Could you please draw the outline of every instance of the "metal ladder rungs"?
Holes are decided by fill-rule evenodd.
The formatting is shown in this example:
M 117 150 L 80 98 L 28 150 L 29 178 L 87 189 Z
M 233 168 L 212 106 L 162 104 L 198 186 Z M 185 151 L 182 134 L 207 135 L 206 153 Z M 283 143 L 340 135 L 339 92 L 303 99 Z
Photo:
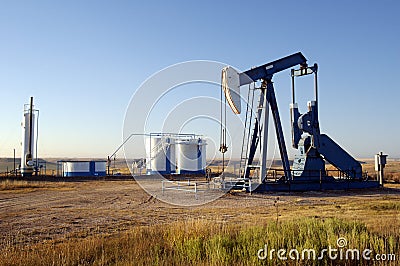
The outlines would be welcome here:
M 248 96 L 247 94 L 246 115 L 243 136 L 242 144 L 241 157 L 239 170 L 239 174 L 241 177 L 244 172 L 245 174 L 246 165 L 248 158 L 248 153 L 250 141 L 250 138 L 254 130 L 254 126 L 252 126 L 254 101 L 254 87 L 252 90 L 249 85 Z M 257 106 L 258 108 L 259 104 L 259 102 Z

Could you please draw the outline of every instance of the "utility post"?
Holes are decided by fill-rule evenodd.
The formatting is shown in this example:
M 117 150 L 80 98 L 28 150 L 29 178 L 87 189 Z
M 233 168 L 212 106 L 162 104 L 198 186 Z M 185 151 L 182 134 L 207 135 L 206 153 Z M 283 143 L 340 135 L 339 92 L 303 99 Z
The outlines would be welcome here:
M 16 152 L 14 147 L 13 163 L 14 167 L 13 165 L 14 169 L 13 167 L 14 171 L 14 177 L 17 177 L 16 166 Z
M 109 155 L 107 158 L 107 171 L 108 173 L 106 174 L 110 175 L 110 170 L 111 160 Z
M 384 177 L 384 169 L 386 164 L 387 158 L 388 155 L 385 155 L 381 152 L 375 155 L 375 171 L 377 171 L 377 175 L 380 186 L 383 187 Z

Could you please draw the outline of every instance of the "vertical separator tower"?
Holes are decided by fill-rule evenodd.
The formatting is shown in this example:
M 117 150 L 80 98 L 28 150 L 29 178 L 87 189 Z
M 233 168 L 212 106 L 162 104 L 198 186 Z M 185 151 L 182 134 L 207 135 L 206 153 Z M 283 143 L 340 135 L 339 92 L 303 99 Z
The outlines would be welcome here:
M 22 176 L 32 176 L 34 169 L 34 164 L 35 166 L 34 160 L 36 152 L 34 143 L 37 137 L 34 132 L 35 126 L 35 116 L 36 116 L 34 108 L 33 101 L 33 96 L 30 99 L 30 104 L 25 104 L 23 114 L 23 120 L 21 124 L 22 128 L 22 140 L 21 159 L 21 163 L 20 170 Z

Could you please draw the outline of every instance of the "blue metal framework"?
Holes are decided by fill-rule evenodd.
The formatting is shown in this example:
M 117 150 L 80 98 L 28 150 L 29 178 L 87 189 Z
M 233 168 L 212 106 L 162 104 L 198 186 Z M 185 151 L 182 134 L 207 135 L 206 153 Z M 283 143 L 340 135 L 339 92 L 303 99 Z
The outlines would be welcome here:
M 362 169 L 361 164 L 342 148 L 333 140 L 325 134 L 320 134 L 320 129 L 318 115 L 318 92 L 317 79 L 318 65 L 314 63 L 314 66 L 291 71 L 292 81 L 292 103 L 291 107 L 292 137 L 292 144 L 294 148 L 299 149 L 299 154 L 296 155 L 293 166 L 294 175 L 303 179 L 312 179 L 326 177 L 325 168 L 325 160 L 347 175 L 348 177 L 361 180 L 362 178 Z M 295 102 L 295 94 L 294 77 L 309 75 L 314 73 L 314 81 L 315 100 L 308 103 L 308 112 L 301 114 Z
M 251 170 L 260 167 L 260 183 L 259 190 L 282 190 L 286 191 L 295 190 L 326 189 L 367 188 L 379 187 L 377 181 L 367 181 L 363 180 L 361 164 L 328 136 L 320 133 L 318 113 L 318 87 L 317 80 L 318 64 L 308 67 L 306 58 L 299 52 L 252 69 L 239 73 L 239 81 L 241 86 L 255 82 L 261 81 L 259 105 L 251 136 L 250 142 L 242 141 L 249 144 L 247 157 L 243 158 L 247 160 L 242 176 L 245 180 L 249 179 Z M 292 136 L 292 146 L 300 152 L 295 156 L 292 169 L 289 162 L 276 98 L 272 79 L 274 74 L 299 65 L 300 69 L 291 69 L 292 84 L 291 124 Z M 271 110 L 273 116 L 283 169 L 284 181 L 280 177 L 273 182 L 265 180 L 266 176 L 266 155 L 268 131 L 268 105 Z M 314 74 L 314 84 L 315 100 L 308 102 L 308 112 L 301 114 L 295 102 L 295 77 Z M 339 178 L 330 176 L 325 168 L 325 161 L 336 167 L 340 173 Z M 253 163 L 256 151 L 260 144 L 261 148 L 261 161 L 260 166 L 254 166 Z M 264 124 L 260 121 L 264 111 Z M 279 180 L 284 182 L 275 182 Z
M 286 69 L 299 65 L 305 65 L 307 61 L 300 51 L 297 53 L 246 71 L 239 74 L 240 86 L 261 80 L 262 80 L 260 99 L 260 105 L 270 106 L 274 120 L 275 128 L 279 146 L 280 154 L 285 174 L 285 179 L 290 180 L 291 176 L 290 165 L 288 157 L 278 108 L 272 80 L 273 75 Z M 247 165 L 252 165 L 260 137 L 259 134 L 259 121 L 256 120 L 251 139 L 249 153 L 247 160 Z M 244 173 L 244 179 L 249 177 L 251 168 L 247 167 Z M 267 115 L 268 109 L 264 109 L 265 115 Z M 264 98 L 268 102 L 264 103 Z M 261 114 L 260 110 L 259 117 Z

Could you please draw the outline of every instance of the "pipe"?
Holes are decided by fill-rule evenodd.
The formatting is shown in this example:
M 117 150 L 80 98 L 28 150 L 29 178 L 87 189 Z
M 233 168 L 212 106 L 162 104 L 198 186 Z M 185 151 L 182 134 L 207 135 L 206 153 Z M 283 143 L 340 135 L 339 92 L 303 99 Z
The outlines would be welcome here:
M 317 74 L 318 70 L 318 66 L 315 62 L 314 66 L 314 70 L 313 70 L 315 75 L 314 76 L 314 82 L 315 96 L 316 108 L 318 112 L 318 81 Z
M 32 159 L 32 148 L 33 126 L 33 97 L 31 97 L 30 105 L 29 116 L 29 136 L 28 147 L 28 151 L 29 159 Z M 26 161 L 25 163 L 27 163 Z
M 14 157 L 13 160 L 14 158 L 13 164 L 14 162 L 14 175 L 16 178 L 16 152 L 14 147 Z
M 294 106 L 295 102 L 295 82 L 294 69 L 291 69 L 292 86 L 292 103 Z
M 39 132 L 38 128 L 39 130 L 39 123 L 38 125 L 39 117 L 39 110 L 34 110 L 37 112 L 36 123 L 36 131 L 37 129 L 36 138 L 36 144 L 35 142 L 36 146 L 35 148 L 36 164 L 36 170 L 37 172 L 39 168 L 38 163 L 38 144 Z
M 151 134 L 137 133 L 133 133 L 127 137 L 123 142 L 115 151 L 112 155 L 108 156 L 108 158 L 112 158 L 124 145 L 132 136 L 151 136 Z

